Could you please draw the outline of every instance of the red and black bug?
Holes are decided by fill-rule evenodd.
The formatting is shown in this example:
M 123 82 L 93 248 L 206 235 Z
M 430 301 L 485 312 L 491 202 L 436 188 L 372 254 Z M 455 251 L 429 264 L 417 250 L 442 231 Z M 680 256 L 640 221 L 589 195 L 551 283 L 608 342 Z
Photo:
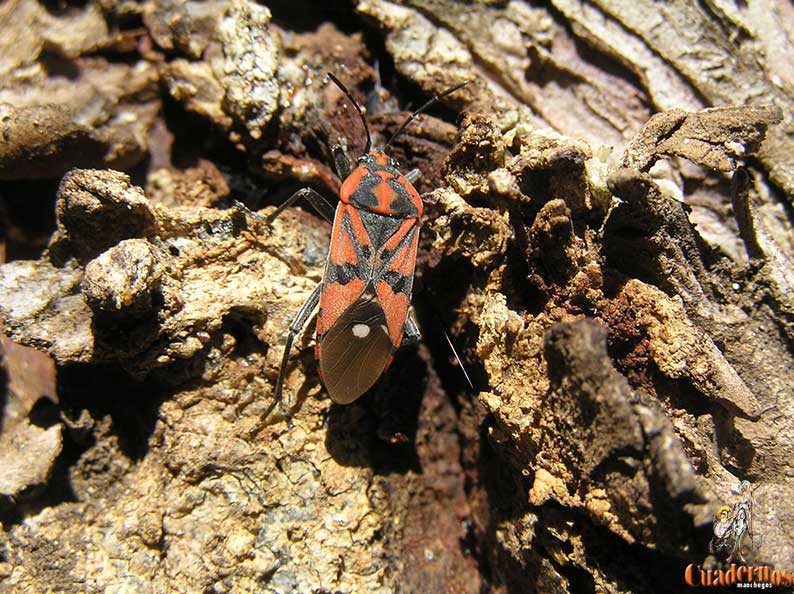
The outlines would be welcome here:
M 318 303 L 316 354 L 321 378 L 332 400 L 341 404 L 353 402 L 368 390 L 390 365 L 395 350 L 402 345 L 404 333 L 409 341 L 418 339 L 419 331 L 409 312 L 419 232 L 423 210 L 422 200 L 413 185 L 421 175 L 417 168 L 403 175 L 386 152 L 392 141 L 406 128 L 410 121 L 440 99 L 463 87 L 467 82 L 458 84 L 435 96 L 409 116 L 382 149 L 373 149 L 370 132 L 362 110 L 346 87 L 331 73 L 330 78 L 354 105 L 363 123 L 367 138 L 365 150 L 352 171 L 345 150 L 337 144 L 332 151 L 337 174 L 343 181 L 339 194 L 339 203 L 335 210 L 317 191 L 306 188 L 295 193 L 266 218 L 269 223 L 299 198 L 306 198 L 322 217 L 333 223 L 330 247 L 323 279 L 300 309 L 290 325 L 272 403 L 265 413 L 265 418 L 280 401 L 290 352 L 295 336 L 307 322 Z

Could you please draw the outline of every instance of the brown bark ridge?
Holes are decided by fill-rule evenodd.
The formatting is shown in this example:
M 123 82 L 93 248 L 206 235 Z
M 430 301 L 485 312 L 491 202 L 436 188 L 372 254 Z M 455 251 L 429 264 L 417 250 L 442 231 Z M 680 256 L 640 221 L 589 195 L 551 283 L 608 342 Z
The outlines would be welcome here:
M 686 565 L 720 566 L 708 550 L 715 511 L 739 497 L 730 489 L 742 479 L 752 484 L 752 534 L 741 550 L 748 563 L 793 571 L 794 469 L 794 292 L 792 228 L 794 76 L 794 10 L 785 2 L 731 3 L 554 1 L 542 8 L 514 0 L 358 0 L 337 3 L 165 0 L 44 3 L 10 0 L 0 6 L 0 185 L 2 225 L 0 304 L 4 382 L 0 444 L 0 592 L 543 593 L 682 591 Z M 342 79 L 362 106 L 377 144 L 385 142 L 415 105 L 465 79 L 470 83 L 412 122 L 391 148 L 404 170 L 419 167 L 426 210 L 414 294 L 424 343 L 403 349 L 372 391 L 349 407 L 330 404 L 313 361 L 313 322 L 298 336 L 285 381 L 285 400 L 265 422 L 290 320 L 321 278 L 331 226 L 305 208 L 290 208 L 269 226 L 232 205 L 236 199 L 265 214 L 296 189 L 309 186 L 331 198 L 339 188 L 330 148 L 341 141 L 353 157 L 365 146 L 361 121 L 326 73 Z

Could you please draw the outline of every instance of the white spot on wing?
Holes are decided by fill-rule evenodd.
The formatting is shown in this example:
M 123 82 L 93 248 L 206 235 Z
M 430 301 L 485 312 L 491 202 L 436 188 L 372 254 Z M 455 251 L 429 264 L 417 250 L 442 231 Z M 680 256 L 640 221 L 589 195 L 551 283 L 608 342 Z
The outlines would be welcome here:
M 361 323 L 357 323 L 352 326 L 352 331 L 353 335 L 357 338 L 365 338 L 369 335 L 370 331 L 370 327 L 368 325 Z

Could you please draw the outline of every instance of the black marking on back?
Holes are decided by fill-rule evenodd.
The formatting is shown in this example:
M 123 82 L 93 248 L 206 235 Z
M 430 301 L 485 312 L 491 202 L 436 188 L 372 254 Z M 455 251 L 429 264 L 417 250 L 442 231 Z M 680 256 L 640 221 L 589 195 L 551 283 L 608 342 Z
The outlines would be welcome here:
M 395 191 L 395 197 L 391 202 L 390 207 L 396 216 L 400 216 L 406 218 L 418 215 L 418 211 L 412 200 L 407 188 L 396 179 L 389 179 L 387 183 Z
M 360 265 L 347 263 L 341 264 L 336 264 L 330 261 L 329 260 L 326 271 L 326 283 L 337 283 L 341 285 L 346 285 L 352 280 L 356 278 L 361 278 L 361 269 Z
M 365 262 L 369 260 L 372 254 L 372 250 L 370 245 L 361 243 L 357 238 L 353 228 L 349 213 L 345 212 L 344 211 L 342 221 L 342 231 L 348 235 L 356 251 L 358 262 Z M 364 226 L 370 239 L 370 243 L 374 244 L 366 224 Z M 361 210 L 359 214 L 363 214 Z
M 354 279 L 368 280 L 372 264 L 371 260 L 373 251 L 370 245 L 361 243 L 357 239 L 353 229 L 349 214 L 344 211 L 341 221 L 341 233 L 348 235 L 356 253 L 356 262 L 338 264 L 332 261 L 330 257 L 327 260 L 325 273 L 323 281 L 325 285 L 332 283 L 337 283 L 341 285 L 346 285 Z
M 379 177 L 369 172 L 367 175 L 363 176 L 355 190 L 351 195 L 349 199 L 350 203 L 366 212 L 378 207 L 378 201 L 374 194 L 374 189 L 381 181 Z
M 375 250 L 378 251 L 399 229 L 403 220 L 377 213 L 362 210 L 359 213 L 363 224 L 366 229 Z
M 382 250 L 379 255 L 381 260 L 381 265 L 386 269 L 396 256 L 405 249 L 408 244 L 414 241 L 416 232 L 418 234 L 418 223 L 408 230 L 396 247 L 392 250 Z
M 357 263 L 346 263 L 338 264 L 328 259 L 323 284 L 337 283 L 345 286 L 354 279 L 360 279 L 367 282 L 372 286 L 379 280 L 384 280 L 395 293 L 400 292 L 404 294 L 410 299 L 413 280 L 413 275 L 407 276 L 388 269 L 395 257 L 404 250 L 409 243 L 415 240 L 419 225 L 418 220 L 406 233 L 394 250 L 386 250 L 382 246 L 399 231 L 403 220 L 367 211 L 360 210 L 358 213 L 372 245 L 362 245 L 356 240 L 348 213 L 344 213 L 341 226 L 343 232 L 349 235 L 356 251 Z
M 385 181 L 394 192 L 394 197 L 389 206 L 392 211 L 390 215 L 381 215 L 397 218 L 408 218 L 417 216 L 418 212 L 406 187 L 396 179 L 402 174 L 396 169 L 391 167 L 368 164 L 367 168 L 369 173 L 362 178 L 358 186 L 349 198 L 350 203 L 363 210 L 370 211 L 380 206 L 374 192 L 375 188 L 384 181 L 373 171 L 389 171 L 394 177 Z
M 414 277 L 412 266 L 411 274 L 406 275 L 394 270 L 391 270 L 390 267 L 396 257 L 400 254 L 415 240 L 418 233 L 418 224 L 409 229 L 394 250 L 382 250 L 379 254 L 379 264 L 375 281 L 383 281 L 387 283 L 394 293 L 402 293 L 410 300 Z
M 379 276 L 379 280 L 385 281 L 390 287 L 394 293 L 402 293 L 409 297 L 410 297 L 412 288 L 413 276 L 407 276 L 392 270 L 387 270 L 386 272 Z

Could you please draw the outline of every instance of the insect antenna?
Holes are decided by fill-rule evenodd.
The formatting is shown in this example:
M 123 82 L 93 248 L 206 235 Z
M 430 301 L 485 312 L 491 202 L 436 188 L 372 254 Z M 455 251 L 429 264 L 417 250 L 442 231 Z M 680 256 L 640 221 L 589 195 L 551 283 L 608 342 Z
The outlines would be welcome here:
M 384 153 L 398 135 L 404 131 L 410 122 L 437 102 L 468 84 L 469 81 L 464 81 L 451 87 L 439 94 L 437 94 L 416 110 L 406 119 L 397 131 L 393 134 L 384 147 Z
M 369 153 L 372 145 L 371 135 L 363 112 L 361 108 L 353 97 L 348 89 L 336 76 L 329 72 L 328 77 L 334 82 L 353 104 L 359 114 L 365 130 L 367 139 L 366 146 L 364 150 L 364 154 Z

